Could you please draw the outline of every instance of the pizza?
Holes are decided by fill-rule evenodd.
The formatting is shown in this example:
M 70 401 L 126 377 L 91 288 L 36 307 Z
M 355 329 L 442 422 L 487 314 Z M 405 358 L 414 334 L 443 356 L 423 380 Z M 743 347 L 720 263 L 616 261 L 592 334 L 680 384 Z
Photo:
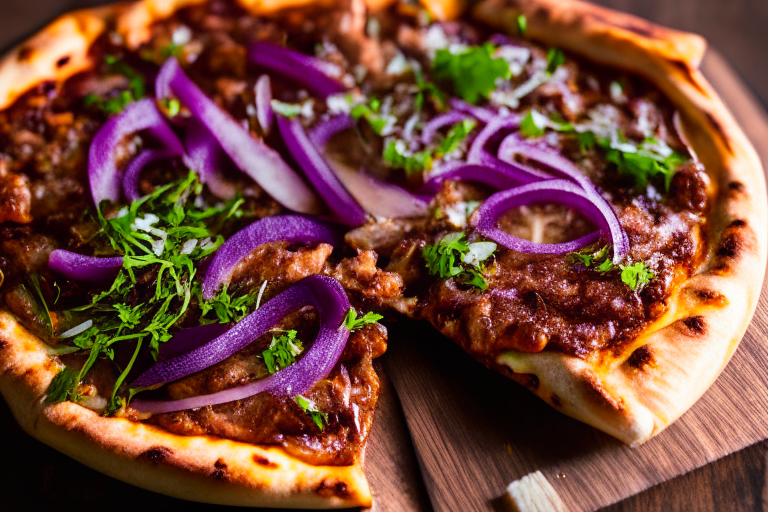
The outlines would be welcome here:
M 763 170 L 753 148 L 697 68 L 706 47 L 702 39 L 585 3 L 548 0 L 485 0 L 473 5 L 445 0 L 415 2 L 369 1 L 143 0 L 66 14 L 0 60 L 0 389 L 20 425 L 32 436 L 97 470 L 138 486 L 185 499 L 232 505 L 331 508 L 372 504 L 362 464 L 380 387 L 374 361 L 387 350 L 387 323 L 404 316 L 430 323 L 482 364 L 521 383 L 555 408 L 633 445 L 647 441 L 684 413 L 710 386 L 734 353 L 755 309 L 766 261 L 767 207 Z

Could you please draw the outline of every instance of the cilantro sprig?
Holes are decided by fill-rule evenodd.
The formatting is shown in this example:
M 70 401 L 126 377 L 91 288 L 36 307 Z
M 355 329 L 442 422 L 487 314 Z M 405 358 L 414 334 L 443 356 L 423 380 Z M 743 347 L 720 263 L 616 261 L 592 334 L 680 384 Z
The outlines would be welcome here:
M 597 246 L 593 245 L 585 248 L 577 252 L 569 253 L 566 257 L 568 262 L 572 265 L 579 265 L 597 272 L 603 274 L 615 271 L 620 271 L 620 277 L 623 283 L 634 291 L 640 291 L 655 277 L 654 273 L 650 270 L 644 262 L 637 262 L 629 264 L 621 264 L 615 265 L 610 257 L 611 251 L 611 246 L 607 244 L 602 246 Z
M 95 106 L 107 114 L 119 114 L 128 104 L 143 98 L 145 96 L 146 84 L 145 78 L 131 66 L 117 57 L 112 55 L 106 55 L 105 60 L 110 72 L 121 74 L 128 78 L 129 84 L 128 90 L 122 91 L 118 94 L 107 97 L 100 97 L 92 93 L 87 95 L 84 99 L 84 103 L 86 107 Z
M 205 207 L 197 200 L 202 192 L 202 185 L 191 171 L 185 178 L 161 187 L 110 217 L 103 216 L 101 208 L 97 209 L 97 219 L 101 227 L 92 243 L 97 254 L 113 253 L 124 256 L 123 267 L 108 288 L 94 295 L 89 304 L 62 313 L 72 322 L 87 318 L 93 322 L 90 327 L 66 341 L 80 349 L 89 351 L 88 359 L 78 372 L 60 373 L 48 389 L 48 401 L 77 400 L 77 387 L 99 357 L 114 359 L 117 345 L 129 341 L 133 350 L 129 361 L 122 368 L 109 401 L 108 412 L 114 412 L 126 402 L 117 395 L 141 350 L 148 350 L 156 358 L 161 343 L 169 341 L 173 331 L 183 320 L 192 304 L 199 304 L 203 316 L 212 310 L 221 321 L 231 321 L 247 313 L 252 300 L 229 297 L 226 290 L 209 303 L 203 299 L 199 282 L 194 281 L 197 271 L 196 262 L 213 253 L 224 241 L 219 234 L 233 218 L 239 217 L 242 200 L 234 200 L 217 207 Z
M 476 288 L 480 291 L 485 291 L 488 283 L 484 273 L 486 269 L 484 264 L 493 254 L 498 246 L 492 242 L 480 242 L 468 243 L 466 233 L 458 232 L 448 234 L 434 244 L 423 247 L 423 255 L 429 273 L 442 279 L 455 277 L 465 284 Z
M 383 318 L 383 316 L 372 312 L 368 312 L 358 319 L 358 313 L 354 308 L 350 308 L 342 324 L 351 332 L 362 328 L 366 325 L 372 324 L 377 322 Z
M 297 356 L 303 352 L 304 348 L 302 342 L 296 338 L 297 331 L 292 330 L 286 331 L 279 331 L 279 336 L 273 336 L 271 343 L 267 350 L 262 352 L 262 357 L 270 374 L 274 374 L 278 370 L 288 367 L 295 362 Z
M 301 395 L 294 396 L 294 399 L 299 406 L 308 414 L 318 428 L 323 431 L 328 421 L 328 414 L 320 411 L 316 403 L 313 401 Z
M 469 103 L 476 104 L 482 98 L 487 99 L 491 91 L 495 90 L 497 79 L 508 80 L 511 76 L 509 65 L 504 59 L 492 57 L 496 47 L 487 43 L 480 46 L 472 46 L 455 53 L 450 49 L 442 49 L 437 51 L 433 63 L 433 72 L 436 79 L 451 83 L 456 93 Z

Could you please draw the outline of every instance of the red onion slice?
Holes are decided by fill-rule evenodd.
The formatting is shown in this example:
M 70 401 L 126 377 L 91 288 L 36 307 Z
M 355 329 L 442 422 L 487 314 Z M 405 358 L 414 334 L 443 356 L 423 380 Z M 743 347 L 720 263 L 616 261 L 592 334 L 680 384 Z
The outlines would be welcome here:
M 518 115 L 507 117 L 495 117 L 488 122 L 473 141 L 467 154 L 467 159 L 468 163 L 481 163 L 481 157 L 484 153 L 490 154 L 487 150 L 487 145 L 488 147 L 494 138 L 499 143 L 502 132 L 517 129 L 520 125 L 521 120 Z
M 274 72 L 299 84 L 315 96 L 325 99 L 329 96 L 343 92 L 347 89 L 343 84 L 328 74 L 335 70 L 334 65 L 325 61 L 290 50 L 284 47 L 267 42 L 262 41 L 251 44 L 248 49 L 249 58 L 252 63 L 258 66 Z
M 93 140 L 89 150 L 88 173 L 90 186 L 93 199 L 97 207 L 104 200 L 118 202 L 120 198 L 121 186 L 121 172 L 117 169 L 115 155 L 118 145 L 122 143 L 126 137 L 145 130 L 161 142 L 166 149 L 176 154 L 184 154 L 183 146 L 158 109 L 153 99 L 147 98 L 130 104 L 118 115 L 111 119 L 98 131 Z
M 257 120 L 265 135 L 269 134 L 271 130 L 274 117 L 274 113 L 271 106 L 272 96 L 270 80 L 268 75 L 262 75 L 257 80 L 254 88 L 255 98 L 256 114 Z
M 449 102 L 451 107 L 456 110 L 472 116 L 484 123 L 489 123 L 496 119 L 501 119 L 499 115 L 490 109 L 473 105 L 457 98 L 451 98 Z
M 165 150 L 148 149 L 143 151 L 133 159 L 126 169 L 123 178 L 123 192 L 127 200 L 130 202 L 136 201 L 141 198 L 141 194 L 139 190 L 139 180 L 141 171 L 149 164 L 158 160 L 169 159 L 179 155 L 171 151 Z
M 64 250 L 58 249 L 51 252 L 48 262 L 48 267 L 54 272 L 73 280 L 92 282 L 106 281 L 115 277 L 123 265 L 123 257 L 111 257 L 105 258 L 99 257 L 87 256 Z
M 412 218 L 426 215 L 428 210 L 429 198 L 416 195 L 401 187 L 379 180 L 362 170 L 355 169 L 326 157 L 327 163 L 341 183 L 356 201 L 365 208 L 367 212 L 378 218 Z
M 447 126 L 456 124 L 472 117 L 471 115 L 458 111 L 454 111 L 436 116 L 427 123 L 424 128 L 421 135 L 421 143 L 425 146 L 430 144 L 439 130 Z
M 577 185 L 567 180 L 549 180 L 521 186 L 495 194 L 483 203 L 472 218 L 472 223 L 480 234 L 508 248 L 519 252 L 561 254 L 575 251 L 593 243 L 599 238 L 599 233 L 594 233 L 570 242 L 559 244 L 546 244 L 536 243 L 508 234 L 497 227 L 498 220 L 504 213 L 513 208 L 534 203 L 556 203 L 565 205 L 581 213 L 600 228 L 610 238 L 614 248 L 614 261 L 620 261 L 623 254 L 617 257 L 617 248 L 622 248 L 624 233 L 609 205 L 596 202 L 593 195 L 586 192 Z
M 488 185 L 498 190 L 505 190 L 521 184 L 507 173 L 496 168 L 475 164 L 469 164 L 462 162 L 452 162 L 440 167 L 437 173 L 430 173 L 422 189 L 425 194 L 435 194 L 439 190 L 442 183 L 447 180 L 468 181 L 476 182 Z
M 237 193 L 237 188 L 224 179 L 222 169 L 226 156 L 216 140 L 202 123 L 195 119 L 190 118 L 184 138 L 187 153 L 184 157 L 184 163 L 198 174 L 201 183 L 205 184 L 216 197 L 227 200 L 234 198 Z
M 307 244 L 318 243 L 327 243 L 339 248 L 341 241 L 339 233 L 328 224 L 313 218 L 297 215 L 284 215 L 264 218 L 255 222 L 239 231 L 224 243 L 217 251 L 210 265 L 207 270 L 202 282 L 203 297 L 207 300 L 213 299 L 220 286 L 228 281 L 236 265 L 256 248 L 266 243 L 276 241 L 284 241 Z
M 271 300 L 222 335 L 208 343 L 187 353 L 158 363 L 134 381 L 131 387 L 145 387 L 180 379 L 211 366 L 242 349 L 270 329 L 286 315 L 309 304 L 319 310 L 320 328 L 316 339 L 310 348 L 298 362 L 259 381 L 216 393 L 173 401 L 156 401 L 136 399 L 131 405 L 137 411 L 155 414 L 190 409 L 239 400 L 262 392 L 269 391 L 279 396 L 291 396 L 304 393 L 320 380 L 326 377 L 338 362 L 350 332 L 343 324 L 343 320 L 350 306 L 344 290 L 338 282 L 328 277 L 313 275 L 300 281 L 287 290 Z
M 286 208 L 302 213 L 317 214 L 323 211 L 322 204 L 316 194 L 288 164 L 280 157 L 278 153 L 253 136 L 227 113 L 220 108 L 199 89 L 183 71 L 175 58 L 170 58 L 165 63 L 158 78 L 166 79 L 168 88 L 208 130 L 238 167 L 252 178 L 271 196 Z
M 287 147 L 306 176 L 334 214 L 335 220 L 341 224 L 354 227 L 365 224 L 367 220 L 365 211 L 361 207 L 344 187 L 317 148 L 312 144 L 298 119 L 281 116 L 277 116 L 277 125 L 281 135 Z
M 356 126 L 355 120 L 350 116 L 346 114 L 340 114 L 320 122 L 313 128 L 309 131 L 309 140 L 318 148 L 323 148 L 336 134 Z

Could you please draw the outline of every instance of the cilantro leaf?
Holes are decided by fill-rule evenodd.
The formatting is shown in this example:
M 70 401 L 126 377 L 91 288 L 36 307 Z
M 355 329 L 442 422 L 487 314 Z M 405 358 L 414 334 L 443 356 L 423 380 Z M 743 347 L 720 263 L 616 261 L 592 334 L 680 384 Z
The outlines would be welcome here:
M 507 80 L 512 76 L 508 63 L 503 59 L 493 57 L 494 47 L 490 44 L 485 44 L 481 46 L 471 46 L 459 53 L 452 53 L 450 49 L 442 49 L 437 51 L 433 64 L 434 75 L 437 79 L 451 82 L 457 94 L 470 103 L 475 104 L 482 98 L 488 98 L 491 91 L 496 90 L 496 80 L 501 79 Z
M 520 128 L 520 134 L 524 137 L 531 138 L 543 136 L 547 128 L 560 132 L 571 132 L 576 131 L 571 123 L 562 123 L 555 121 L 533 109 L 530 110 L 521 123 Z
M 301 341 L 296 339 L 296 330 L 283 331 L 279 337 L 273 336 L 271 343 L 268 349 L 262 352 L 262 356 L 270 374 L 272 374 L 279 370 L 287 367 L 294 363 L 296 357 L 303 352 L 303 345 Z
M 357 317 L 358 313 L 354 308 L 350 308 L 342 324 L 351 332 L 360 329 L 366 325 L 375 323 L 379 320 L 383 318 L 383 316 L 372 312 L 368 312 L 363 316 L 359 318 Z
M 383 153 L 384 160 L 391 168 L 404 170 L 407 177 L 412 177 L 432 168 L 432 156 L 430 152 L 426 150 L 414 153 L 408 151 L 405 141 L 399 140 L 391 140 L 386 146 Z
M 248 294 L 240 295 L 233 298 L 226 285 L 219 294 L 210 300 L 203 300 L 201 293 L 198 300 L 201 311 L 200 324 L 221 323 L 234 323 L 238 322 L 255 310 L 255 304 L 258 299 L 258 295 Z M 216 318 L 207 318 L 212 311 Z
M 76 401 L 79 396 L 76 391 L 80 381 L 78 373 L 72 370 L 69 367 L 65 367 L 54 377 L 45 392 L 46 396 L 44 401 L 48 404 L 57 403 L 69 400 Z
M 487 287 L 487 281 L 483 275 L 484 268 L 483 262 L 491 257 L 497 246 L 490 242 L 466 243 L 466 233 L 449 233 L 433 245 L 425 246 L 422 253 L 426 263 L 429 273 L 442 279 L 458 276 L 463 283 L 477 288 L 483 292 Z
M 607 161 L 614 164 L 622 174 L 633 178 L 635 187 L 641 190 L 647 188 L 650 180 L 657 178 L 663 179 L 665 190 L 668 191 L 673 177 L 679 164 L 683 163 L 685 159 L 682 155 L 672 150 L 655 139 L 647 139 L 635 148 L 632 144 L 627 143 L 619 132 L 620 145 L 610 140 L 598 140 L 598 144 L 605 150 L 605 156 Z
M 328 421 L 328 414 L 319 410 L 315 402 L 301 395 L 298 395 L 293 398 L 299 406 L 308 414 L 316 425 L 321 431 L 325 429 L 325 425 Z
M 521 14 L 517 18 L 517 24 L 519 32 L 522 36 L 525 36 L 527 31 L 527 20 L 526 16 Z
M 366 120 L 374 131 L 381 136 L 386 135 L 391 132 L 391 129 L 397 121 L 397 117 L 380 112 L 381 104 L 379 100 L 374 98 L 370 100 L 369 104 L 359 104 L 354 106 L 350 113 L 351 117 L 357 120 L 362 118 Z
M 621 280 L 634 291 L 640 291 L 648 284 L 655 275 L 653 272 L 651 272 L 643 262 L 639 262 L 629 265 L 620 265 L 621 271 Z
M 477 121 L 474 119 L 466 119 L 451 127 L 446 136 L 441 142 L 436 151 L 436 155 L 440 157 L 451 153 L 458 148 L 458 147 L 477 125 Z
M 116 114 L 121 112 L 127 105 L 144 97 L 146 86 L 144 77 L 130 65 L 112 55 L 106 55 L 105 60 L 110 71 L 124 75 L 129 80 L 129 90 L 120 91 L 118 94 L 113 94 L 105 98 L 100 97 L 94 94 L 88 94 L 84 99 L 84 103 L 86 107 L 95 106 L 102 110 L 105 114 Z
M 551 48 L 548 52 L 547 57 L 547 64 L 546 73 L 553 74 L 565 61 L 565 54 L 559 49 L 555 48 Z

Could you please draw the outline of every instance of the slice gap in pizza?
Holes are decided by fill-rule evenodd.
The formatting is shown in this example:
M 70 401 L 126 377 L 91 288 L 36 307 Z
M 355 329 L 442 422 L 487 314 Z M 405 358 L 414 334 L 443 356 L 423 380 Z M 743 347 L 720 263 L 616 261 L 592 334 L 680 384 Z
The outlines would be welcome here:
M 467 13 L 460 3 L 431 1 L 424 8 L 405 3 L 347 1 L 330 4 L 149 0 L 67 14 L 0 61 L 0 389 L 22 427 L 35 437 L 98 470 L 139 486 L 186 499 L 236 505 L 319 507 L 368 506 L 372 497 L 361 466 L 380 387 L 372 362 L 387 349 L 386 322 L 400 314 L 428 321 L 484 364 L 524 384 L 554 407 L 633 445 L 645 441 L 675 420 L 707 390 L 732 355 L 754 311 L 766 258 L 766 201 L 762 170 L 753 149 L 697 69 L 704 48 L 702 40 L 579 2 L 485 0 Z

